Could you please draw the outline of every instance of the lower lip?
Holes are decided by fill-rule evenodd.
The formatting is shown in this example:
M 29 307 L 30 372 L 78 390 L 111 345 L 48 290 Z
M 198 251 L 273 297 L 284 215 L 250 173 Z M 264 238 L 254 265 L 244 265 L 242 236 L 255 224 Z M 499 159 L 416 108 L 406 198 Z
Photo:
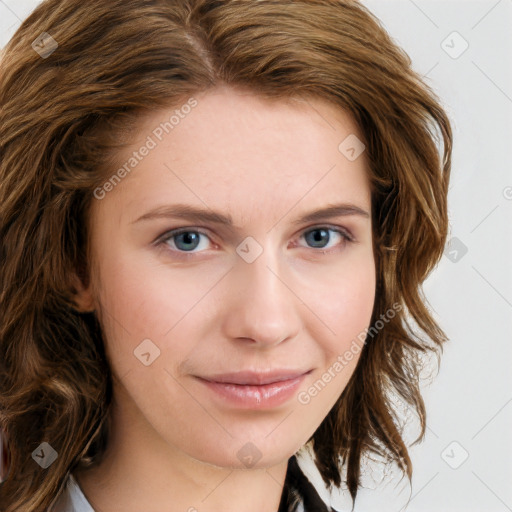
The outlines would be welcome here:
M 241 385 L 208 381 L 200 378 L 197 378 L 217 395 L 221 397 L 239 408 L 258 409 L 276 407 L 286 402 L 294 395 L 307 374 L 304 374 L 293 379 L 262 385 Z

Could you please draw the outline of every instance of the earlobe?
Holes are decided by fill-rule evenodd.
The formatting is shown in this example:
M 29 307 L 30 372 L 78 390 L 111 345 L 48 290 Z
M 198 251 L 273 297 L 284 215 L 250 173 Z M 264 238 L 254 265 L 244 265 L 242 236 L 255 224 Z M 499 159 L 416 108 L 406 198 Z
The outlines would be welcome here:
M 75 273 L 72 278 L 72 299 L 76 310 L 82 313 L 94 312 L 95 308 L 94 297 L 91 284 L 89 282 L 89 286 L 85 287 L 81 279 L 80 279 Z

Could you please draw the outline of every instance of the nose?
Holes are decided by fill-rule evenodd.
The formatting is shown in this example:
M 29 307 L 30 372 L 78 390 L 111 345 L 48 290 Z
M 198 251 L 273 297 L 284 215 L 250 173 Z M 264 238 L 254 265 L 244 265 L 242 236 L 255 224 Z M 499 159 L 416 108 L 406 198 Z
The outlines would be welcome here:
M 239 257 L 228 277 L 227 287 L 229 297 L 225 302 L 224 334 L 230 339 L 242 341 L 255 347 L 265 349 L 279 344 L 285 341 L 296 337 L 302 326 L 298 306 L 304 303 L 293 291 L 293 283 L 289 283 L 281 271 L 280 273 L 277 258 L 273 257 L 270 250 L 266 250 L 253 262 L 249 263 Z M 289 281 L 291 275 L 285 272 Z

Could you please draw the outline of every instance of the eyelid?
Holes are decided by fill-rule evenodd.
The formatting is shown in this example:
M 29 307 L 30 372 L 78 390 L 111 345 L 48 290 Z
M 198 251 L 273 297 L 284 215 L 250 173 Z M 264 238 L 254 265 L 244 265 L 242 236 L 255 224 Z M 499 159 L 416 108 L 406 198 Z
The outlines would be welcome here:
M 301 234 L 318 229 L 325 228 L 335 231 L 339 232 L 343 235 L 346 235 L 349 241 L 355 242 L 356 240 L 354 236 L 351 231 L 347 228 L 342 226 L 329 224 L 330 223 L 325 223 L 321 224 L 314 224 L 301 230 Z
M 161 243 L 164 243 L 173 237 L 178 235 L 184 232 L 196 232 L 204 235 L 211 239 L 211 236 L 209 232 L 204 230 L 203 228 L 198 228 L 193 226 L 187 227 L 178 228 L 169 230 L 165 232 L 161 235 L 155 240 L 154 244 L 157 245 Z

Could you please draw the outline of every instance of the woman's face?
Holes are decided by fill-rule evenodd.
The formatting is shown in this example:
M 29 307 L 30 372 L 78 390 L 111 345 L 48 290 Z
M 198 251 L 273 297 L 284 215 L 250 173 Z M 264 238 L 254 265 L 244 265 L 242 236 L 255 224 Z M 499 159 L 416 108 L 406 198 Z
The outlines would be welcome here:
M 117 421 L 133 439 L 159 439 L 153 446 L 165 446 L 200 461 L 224 467 L 267 467 L 289 458 L 309 439 L 342 393 L 360 358 L 357 350 L 350 360 L 345 355 L 362 331 L 369 326 L 375 297 L 375 265 L 372 247 L 371 202 L 365 155 L 354 136 L 363 139 L 352 118 L 321 100 L 270 102 L 247 92 L 223 87 L 195 96 L 196 102 L 152 114 L 144 119 L 133 147 L 119 155 L 120 166 L 128 165 L 97 192 L 91 212 L 92 287 L 82 292 L 81 301 L 94 303 L 104 332 L 107 352 L 113 371 Z M 341 203 L 347 207 L 328 215 L 312 214 Z M 285 377 L 289 377 L 280 384 L 255 385 Z M 208 383 L 206 379 L 239 384 Z M 171 233 L 179 228 L 185 233 Z

